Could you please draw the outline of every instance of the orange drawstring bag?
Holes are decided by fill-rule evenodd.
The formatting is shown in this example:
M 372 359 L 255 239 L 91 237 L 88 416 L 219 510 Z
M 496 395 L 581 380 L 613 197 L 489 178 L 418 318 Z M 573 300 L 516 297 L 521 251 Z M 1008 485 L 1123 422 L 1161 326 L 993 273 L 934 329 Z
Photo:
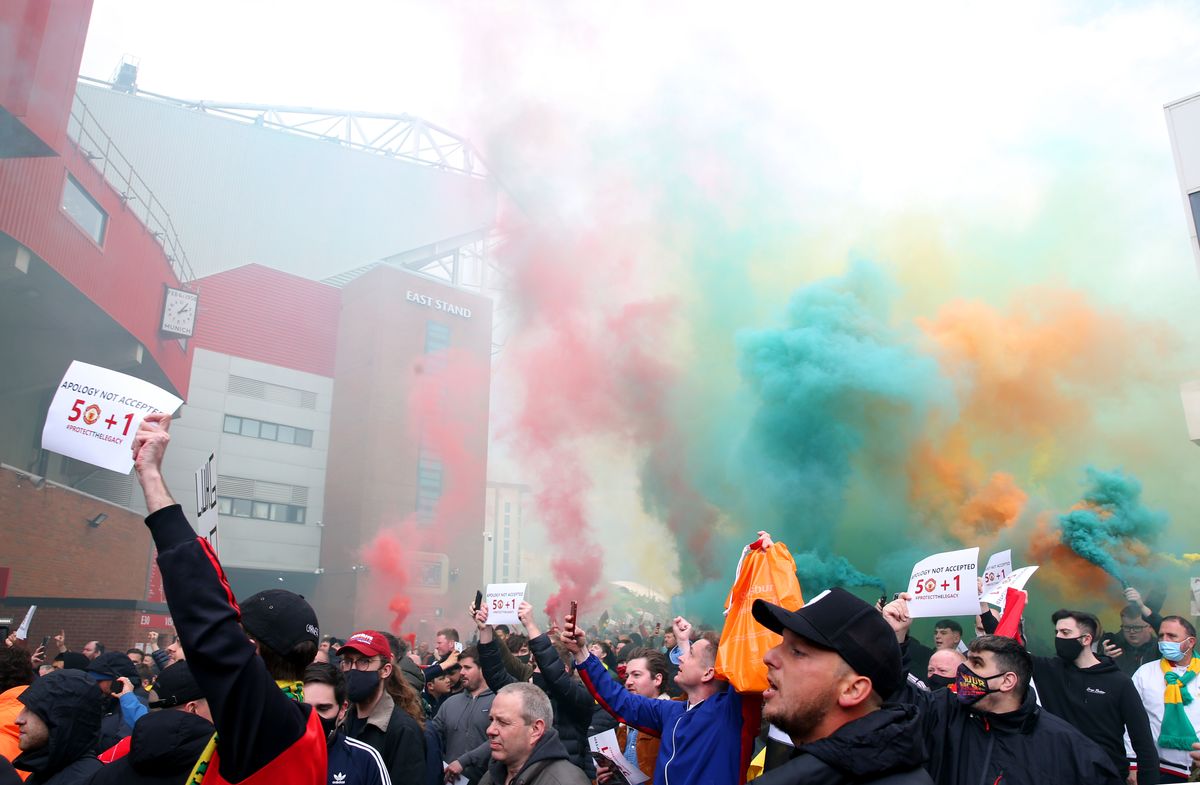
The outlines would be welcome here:
M 804 604 L 793 557 L 783 543 L 770 544 L 769 538 L 763 537 L 746 547 L 739 562 L 734 582 L 726 604 L 726 619 L 722 630 L 715 668 L 718 676 L 728 681 L 738 692 L 761 692 L 767 688 L 767 671 L 763 658 L 767 651 L 780 643 L 783 637 L 761 626 L 752 616 L 751 608 L 755 600 L 762 599 L 790 610 L 796 610 Z

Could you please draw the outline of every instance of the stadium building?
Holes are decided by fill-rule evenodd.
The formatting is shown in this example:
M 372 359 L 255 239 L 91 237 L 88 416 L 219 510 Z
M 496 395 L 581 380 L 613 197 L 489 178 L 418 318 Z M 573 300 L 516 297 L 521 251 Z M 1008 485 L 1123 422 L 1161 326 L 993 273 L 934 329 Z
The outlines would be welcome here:
M 1166 104 L 1165 113 L 1189 232 L 1191 249 L 1200 272 L 1200 244 L 1198 240 L 1198 228 L 1200 224 L 1200 93 Z M 1200 446 L 1200 380 L 1183 383 L 1181 392 L 1190 440 Z
M 460 474 L 450 501 L 451 453 L 486 456 L 494 282 L 487 254 L 496 205 L 496 186 L 465 139 L 412 116 L 179 100 L 137 90 L 137 68 L 126 62 L 108 83 L 78 77 L 91 0 L 19 0 L 0 9 L 0 314 L 2 325 L 0 399 L 0 616 L 16 616 L 38 603 L 30 638 L 68 629 L 122 645 L 169 624 L 135 479 L 41 450 L 45 411 L 68 364 L 77 359 L 136 375 L 183 397 L 166 469 L 168 484 L 195 524 L 195 472 L 215 455 L 219 553 L 239 597 L 266 587 L 291 588 L 313 599 L 327 631 L 346 633 L 365 623 L 381 624 L 379 600 L 396 591 L 412 597 L 408 629 L 426 637 L 464 607 L 482 582 L 488 517 L 485 472 Z M 378 574 L 362 555 L 381 529 L 402 526 L 423 550 L 394 576 Z M 436 406 L 417 406 L 414 390 L 434 389 Z

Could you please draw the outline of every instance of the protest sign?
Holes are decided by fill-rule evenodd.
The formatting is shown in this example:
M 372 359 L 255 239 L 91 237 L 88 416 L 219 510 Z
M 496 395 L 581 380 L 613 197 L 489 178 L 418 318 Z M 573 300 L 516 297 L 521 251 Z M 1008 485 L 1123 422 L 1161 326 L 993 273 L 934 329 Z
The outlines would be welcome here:
M 941 553 L 923 559 L 914 566 L 909 584 L 909 591 L 914 597 L 907 603 L 911 617 L 943 617 L 973 615 L 979 613 L 979 600 L 977 580 L 978 546 L 956 551 Z
M 215 454 L 210 454 L 207 462 L 195 472 L 197 523 L 198 532 L 206 536 L 211 546 L 219 559 L 218 521 L 219 517 L 217 507 L 217 489 L 215 467 Z
M 158 412 L 174 413 L 183 402 L 180 398 L 141 379 L 74 360 L 65 374 L 50 405 L 42 434 L 42 448 L 123 474 L 128 474 L 133 467 L 132 445 L 135 433 L 145 415 Z
M 616 770 L 614 777 L 610 782 L 617 783 L 628 783 L 628 785 L 639 785 L 649 779 L 643 772 L 631 765 L 621 752 L 614 729 L 609 729 L 588 738 L 590 750 L 594 759 L 599 762 L 602 758 L 612 768 Z
M 1012 573 L 1011 549 L 995 553 L 990 558 L 981 576 L 983 580 L 983 593 L 986 594 Z
M 980 601 L 997 607 L 1003 612 L 1007 597 L 1007 588 L 1022 590 L 1029 579 L 1038 569 L 1037 565 L 1020 568 L 1014 571 L 1006 578 L 995 586 L 989 591 L 985 592 Z
M 527 583 L 506 583 L 504 584 L 488 584 L 486 591 L 486 605 L 488 609 L 488 624 L 492 625 L 501 624 L 515 625 L 520 623 L 518 618 L 517 611 L 524 598 Z
M 1190 578 L 1191 602 L 1191 614 L 1193 617 L 1200 616 L 1200 578 L 1194 577 Z
M 28 635 L 28 630 L 32 619 L 38 605 L 31 605 L 16 632 L 16 637 L 22 640 L 26 640 Z

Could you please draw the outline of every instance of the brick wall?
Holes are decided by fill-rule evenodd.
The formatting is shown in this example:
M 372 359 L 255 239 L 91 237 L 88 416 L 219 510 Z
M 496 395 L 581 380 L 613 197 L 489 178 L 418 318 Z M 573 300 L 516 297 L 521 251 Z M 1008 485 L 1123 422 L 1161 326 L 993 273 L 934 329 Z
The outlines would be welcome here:
M 11 569 L 7 592 L 9 596 L 30 597 L 34 596 L 144 600 L 152 546 L 150 536 L 140 515 L 116 506 L 49 483 L 39 489 L 20 473 L 9 469 L 0 469 L 0 565 Z M 109 517 L 98 527 L 91 527 L 86 521 L 101 513 Z
M 69 648 L 78 651 L 87 640 L 98 639 L 111 649 L 123 649 L 145 640 L 149 627 L 140 623 L 146 612 L 165 614 L 164 606 L 146 602 L 147 573 L 153 553 L 151 539 L 140 515 L 114 505 L 49 483 L 38 489 L 23 473 L 0 467 L 0 567 L 10 568 L 6 598 L 0 598 L 0 616 L 13 617 L 13 628 L 20 623 L 30 603 L 39 604 L 27 638 L 32 648 L 44 637 L 65 629 Z M 97 528 L 86 522 L 101 512 L 109 517 Z M 155 629 L 166 630 L 165 625 L 156 624 Z
M 99 640 L 110 650 L 125 650 L 136 644 L 147 642 L 149 627 L 141 627 L 139 622 L 143 614 L 138 610 L 83 607 L 47 607 L 39 605 L 31 624 L 26 645 L 31 651 L 39 645 L 44 637 L 57 635 L 61 631 L 65 631 L 68 649 L 79 652 L 89 640 Z M 0 603 L 0 616 L 13 617 L 13 627 L 18 626 L 26 611 L 29 604 L 11 605 Z M 55 654 L 52 643 L 50 658 Z

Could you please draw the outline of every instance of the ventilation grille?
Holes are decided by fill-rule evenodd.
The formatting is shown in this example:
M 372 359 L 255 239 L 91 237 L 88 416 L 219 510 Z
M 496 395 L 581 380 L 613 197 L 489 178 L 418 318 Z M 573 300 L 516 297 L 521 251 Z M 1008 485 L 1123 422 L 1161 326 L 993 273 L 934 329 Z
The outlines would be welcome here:
M 315 410 L 317 402 L 317 393 L 269 383 L 263 381 L 235 375 L 230 375 L 227 387 L 229 394 L 258 399 L 289 406 Z
M 306 507 L 308 503 L 308 487 L 298 486 L 219 475 L 218 480 L 218 492 L 220 496 L 289 504 Z

